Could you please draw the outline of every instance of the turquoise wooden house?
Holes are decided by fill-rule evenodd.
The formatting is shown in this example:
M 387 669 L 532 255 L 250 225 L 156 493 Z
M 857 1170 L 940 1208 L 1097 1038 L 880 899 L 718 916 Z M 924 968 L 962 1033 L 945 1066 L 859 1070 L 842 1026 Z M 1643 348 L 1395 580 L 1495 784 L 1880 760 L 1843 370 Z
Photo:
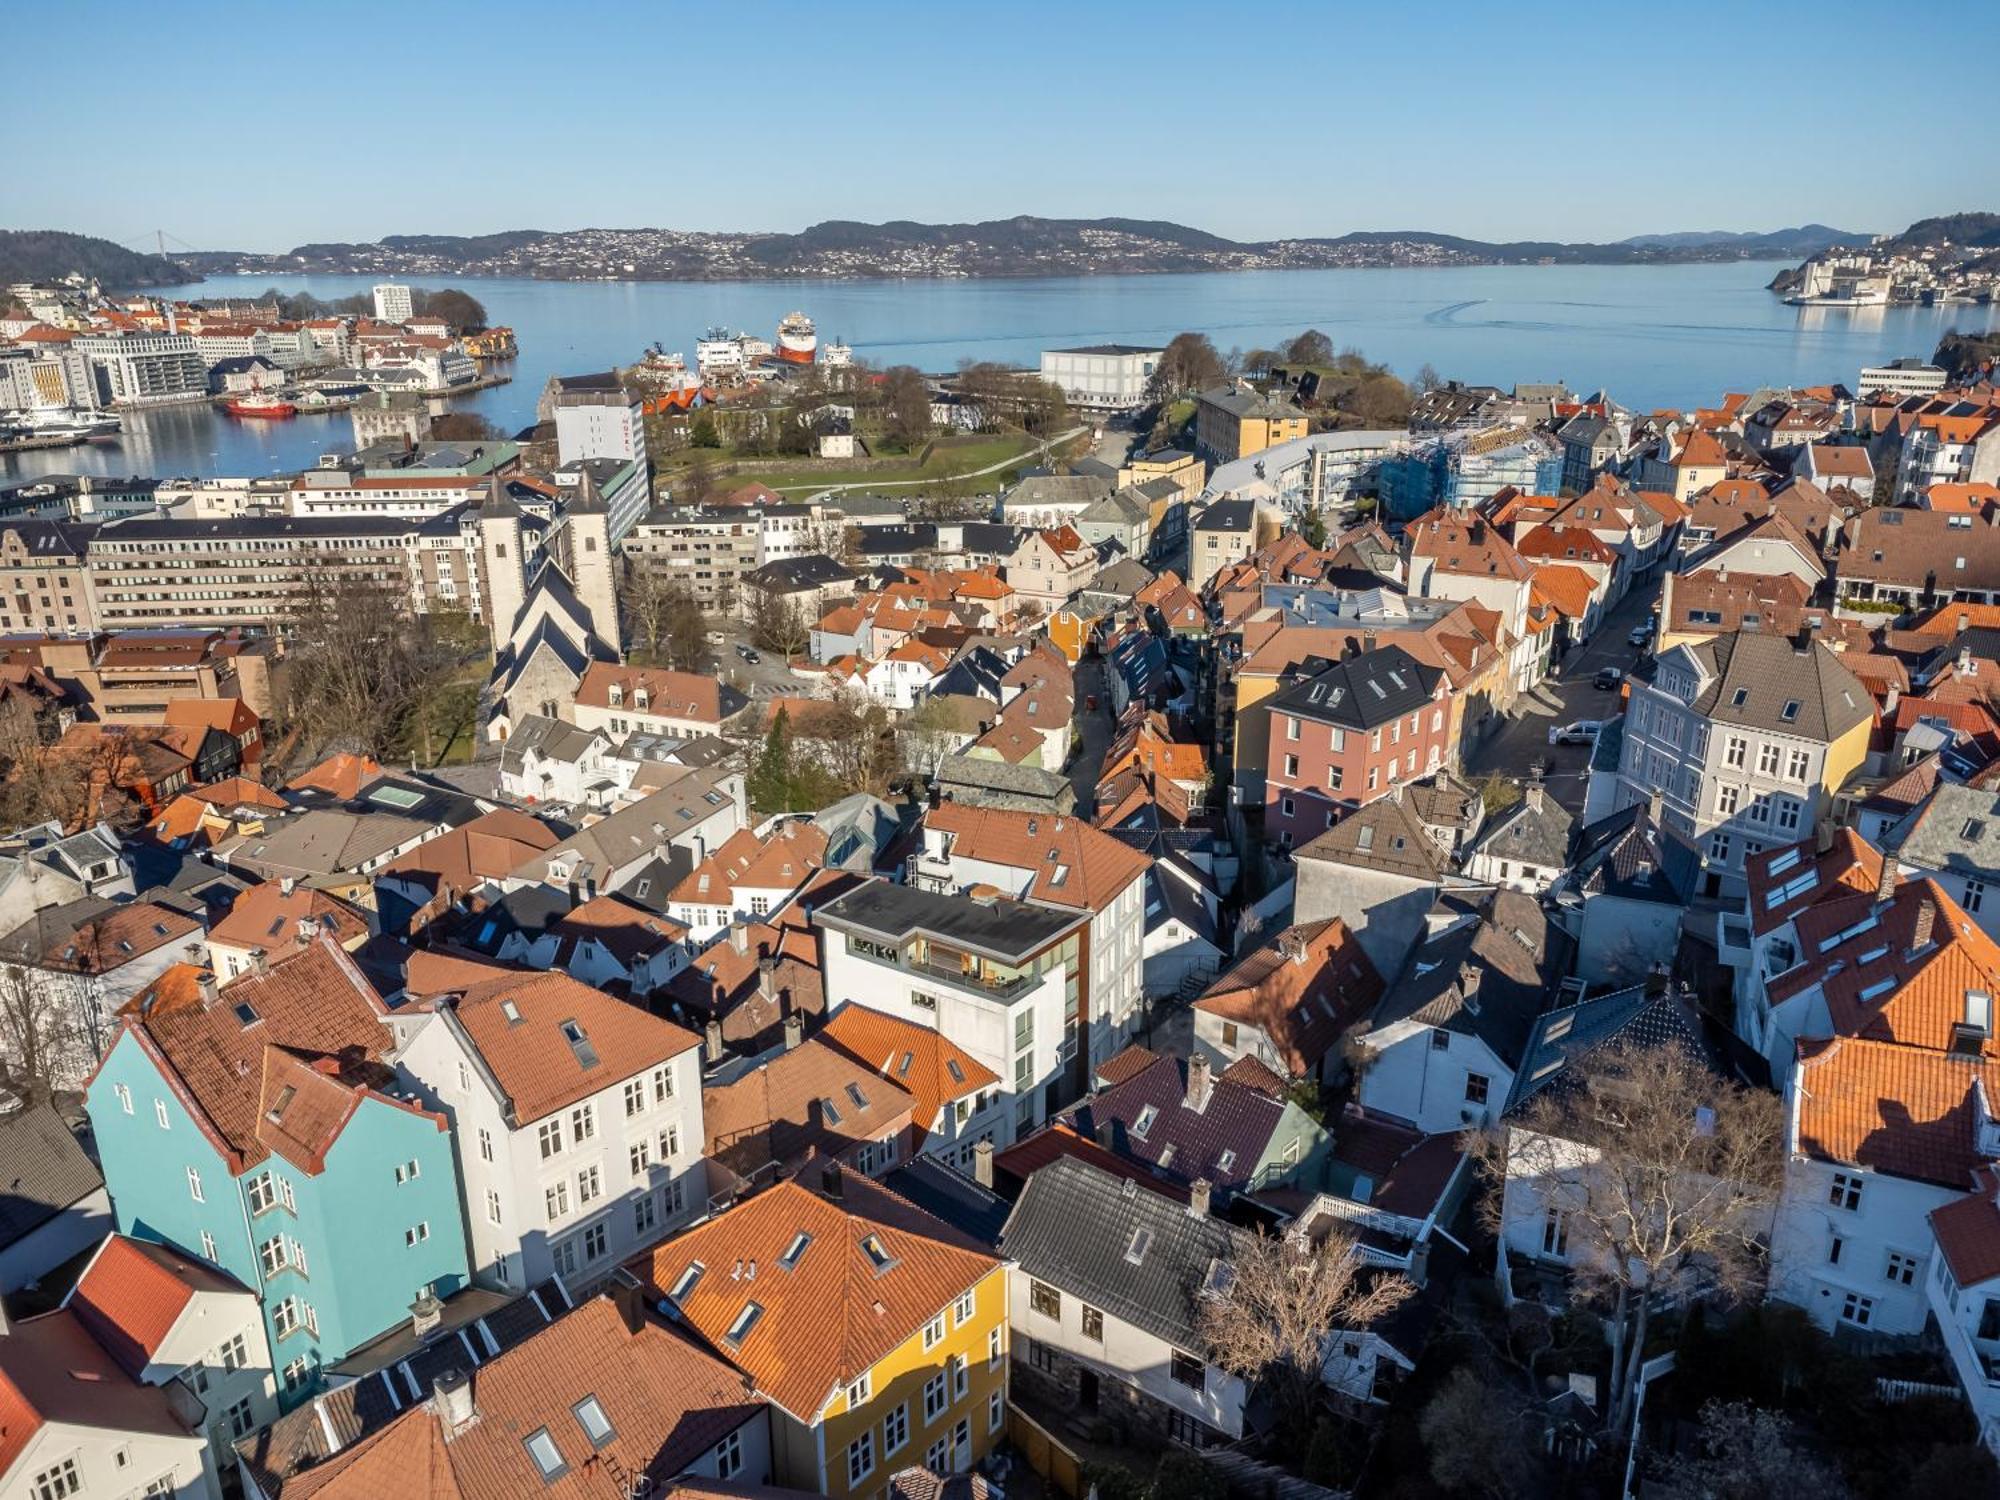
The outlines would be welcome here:
M 324 936 L 219 989 L 208 970 L 177 964 L 134 1000 L 85 1095 L 119 1231 L 200 1255 L 259 1291 L 283 1403 L 294 1404 L 313 1389 L 321 1371 L 468 1284 L 467 1241 L 447 1120 L 403 1096 L 386 1058 L 392 1043 L 384 1006 L 345 952 Z

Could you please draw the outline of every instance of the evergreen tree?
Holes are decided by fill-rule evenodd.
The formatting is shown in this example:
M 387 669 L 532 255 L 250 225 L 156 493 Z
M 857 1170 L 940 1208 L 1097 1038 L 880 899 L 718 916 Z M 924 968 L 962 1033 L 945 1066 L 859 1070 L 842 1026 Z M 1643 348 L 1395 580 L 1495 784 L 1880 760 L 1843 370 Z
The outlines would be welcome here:
M 792 777 L 788 712 L 781 707 L 773 719 L 762 753 L 748 779 L 747 792 L 753 807 L 768 814 L 789 811 Z

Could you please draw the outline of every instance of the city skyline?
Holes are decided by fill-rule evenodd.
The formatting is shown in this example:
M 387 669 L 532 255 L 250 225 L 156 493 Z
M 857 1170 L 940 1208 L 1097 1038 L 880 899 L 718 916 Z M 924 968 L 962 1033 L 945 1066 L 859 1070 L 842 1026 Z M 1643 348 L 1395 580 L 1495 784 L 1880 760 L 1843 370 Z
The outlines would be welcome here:
M 245 126 L 241 89 L 189 89 L 159 131 L 69 133 L 51 112 L 13 122 L 18 163 L 65 161 L 62 177 L 30 166 L 0 213 L 0 228 L 68 228 L 144 249 L 156 230 L 191 248 L 278 251 L 317 241 L 589 227 L 791 232 L 827 219 L 973 222 L 1022 216 L 1163 218 L 1241 241 L 1405 228 L 1489 240 L 1611 241 L 1654 232 L 1774 230 L 1808 222 L 1887 233 L 1927 215 L 1988 207 L 2000 192 L 2000 170 L 1864 129 L 1869 98 L 1918 97 L 1935 83 L 1924 60 L 2000 41 L 2000 17 L 1917 13 L 1900 19 L 1902 46 L 1869 57 L 1864 83 L 1829 86 L 1853 60 L 1859 7 L 1823 6 L 1809 35 L 1791 13 L 1694 6 L 1579 25 L 1555 6 L 1463 16 L 1444 41 L 1406 17 L 1282 7 L 1234 30 L 1195 5 L 1082 12 L 1031 3 L 1005 29 L 970 11 L 928 14 L 919 29 L 890 6 L 697 13 L 610 4 L 591 28 L 543 34 L 537 10 L 511 4 L 352 8 L 373 48 L 277 106 L 276 153 L 255 169 L 200 159 Z M 290 18 L 261 12 L 228 41 L 227 72 L 272 79 L 340 45 Z M 18 17 L 13 32 L 25 55 L 50 55 L 80 31 L 107 34 L 142 12 L 103 0 Z M 190 33 L 215 34 L 249 11 L 220 3 L 186 8 Z M 250 171 L 278 173 L 286 191 L 243 190 Z M 1687 54 L 1687 37 L 1729 38 Z M 1173 56 L 1184 41 L 1200 72 Z

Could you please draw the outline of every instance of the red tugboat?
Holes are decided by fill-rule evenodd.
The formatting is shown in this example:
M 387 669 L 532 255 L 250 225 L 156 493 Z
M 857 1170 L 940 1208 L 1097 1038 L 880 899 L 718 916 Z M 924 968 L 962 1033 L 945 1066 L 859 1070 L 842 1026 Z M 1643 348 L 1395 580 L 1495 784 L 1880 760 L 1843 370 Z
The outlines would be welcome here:
M 296 406 L 279 398 L 259 393 L 229 399 L 224 404 L 224 409 L 231 414 L 240 417 L 271 419 L 284 419 L 294 417 L 297 413 Z

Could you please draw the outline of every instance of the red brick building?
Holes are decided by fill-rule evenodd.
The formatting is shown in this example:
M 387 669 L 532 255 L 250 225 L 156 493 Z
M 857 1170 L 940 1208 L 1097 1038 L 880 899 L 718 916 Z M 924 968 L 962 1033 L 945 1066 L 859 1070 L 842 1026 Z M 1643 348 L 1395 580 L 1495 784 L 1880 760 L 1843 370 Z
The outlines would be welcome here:
M 1441 669 L 1421 663 L 1398 645 L 1363 651 L 1335 664 L 1313 659 L 1302 664 L 1298 681 L 1269 700 L 1264 837 L 1286 848 L 1301 844 L 1337 821 L 1342 813 L 1389 792 L 1400 783 L 1425 776 L 1451 761 L 1449 685 Z

